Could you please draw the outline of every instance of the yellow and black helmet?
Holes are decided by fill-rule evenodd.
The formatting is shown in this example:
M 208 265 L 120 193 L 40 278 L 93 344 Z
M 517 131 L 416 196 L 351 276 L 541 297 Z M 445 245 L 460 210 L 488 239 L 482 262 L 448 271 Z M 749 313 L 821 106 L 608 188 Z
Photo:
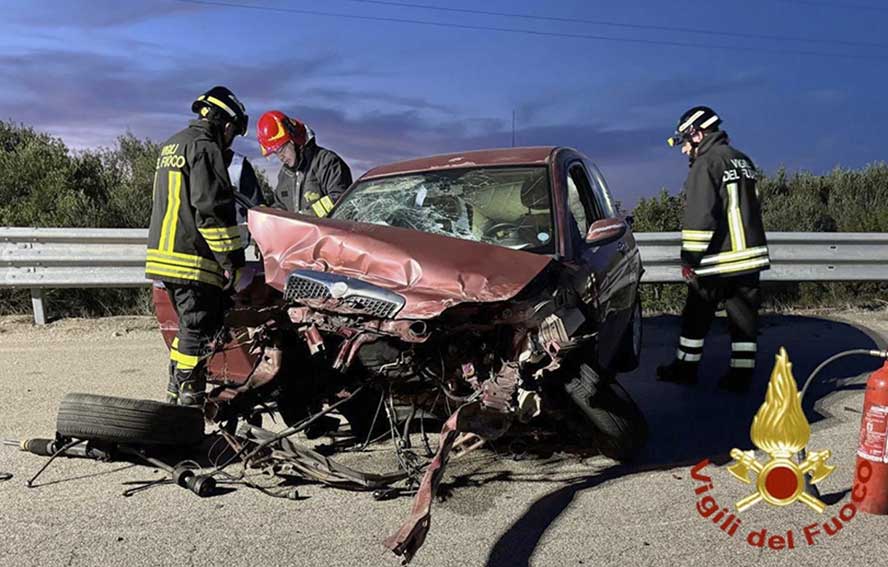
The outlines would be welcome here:
M 246 133 L 249 119 L 244 106 L 234 94 L 227 88 L 223 86 L 216 86 L 196 98 L 192 105 L 192 111 L 204 117 L 214 114 L 226 122 L 230 121 L 239 127 L 238 131 L 241 136 Z
M 680 146 L 696 131 L 708 131 L 717 130 L 721 122 L 720 118 L 713 109 L 705 106 L 695 106 L 684 113 L 679 120 L 675 132 L 671 137 L 667 139 L 667 144 L 672 147 Z

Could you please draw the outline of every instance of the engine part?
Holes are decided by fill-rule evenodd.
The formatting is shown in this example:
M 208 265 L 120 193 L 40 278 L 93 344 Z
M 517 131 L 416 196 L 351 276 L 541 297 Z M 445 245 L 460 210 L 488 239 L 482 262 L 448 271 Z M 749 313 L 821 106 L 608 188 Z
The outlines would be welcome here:
M 50 457 L 57 454 L 62 448 L 61 456 L 77 458 L 85 458 L 103 461 L 110 460 L 112 456 L 111 451 L 106 448 L 98 448 L 93 444 L 89 442 L 77 445 L 64 449 L 67 441 L 62 439 L 51 439 L 34 438 L 21 441 L 19 444 L 20 450 L 32 453 L 36 455 Z
M 504 413 L 510 412 L 512 407 L 513 398 L 517 390 L 519 381 L 519 370 L 517 364 L 513 363 L 506 363 L 495 377 L 486 381 L 482 385 L 481 402 L 486 407 Z
M 187 489 L 200 497 L 205 497 L 211 495 L 215 490 L 216 486 L 216 482 L 212 475 L 206 474 L 198 474 L 193 467 L 182 465 L 174 467 L 169 465 L 158 459 L 149 456 L 142 451 L 125 446 L 119 446 L 120 452 L 137 458 L 161 469 L 168 473 L 172 482 L 177 485 Z
M 323 338 L 318 329 L 315 325 L 312 325 L 304 331 L 303 335 L 306 343 L 312 356 L 317 354 L 325 349 Z

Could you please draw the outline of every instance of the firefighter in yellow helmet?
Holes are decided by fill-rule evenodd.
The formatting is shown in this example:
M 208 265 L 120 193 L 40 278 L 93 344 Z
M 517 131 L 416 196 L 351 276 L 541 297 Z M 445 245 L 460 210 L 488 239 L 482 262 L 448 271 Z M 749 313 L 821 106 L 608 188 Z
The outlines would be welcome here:
M 179 318 L 179 333 L 171 345 L 167 401 L 181 405 L 204 405 L 206 383 L 206 361 L 209 344 L 222 325 L 224 314 L 223 300 L 226 290 L 240 288 L 245 260 L 243 246 L 236 219 L 234 196 L 222 153 L 230 146 L 235 137 L 246 132 L 248 118 L 243 105 L 229 89 L 218 85 L 198 97 L 191 106 L 198 117 L 164 143 L 157 160 L 146 264 L 146 276 L 164 286 Z

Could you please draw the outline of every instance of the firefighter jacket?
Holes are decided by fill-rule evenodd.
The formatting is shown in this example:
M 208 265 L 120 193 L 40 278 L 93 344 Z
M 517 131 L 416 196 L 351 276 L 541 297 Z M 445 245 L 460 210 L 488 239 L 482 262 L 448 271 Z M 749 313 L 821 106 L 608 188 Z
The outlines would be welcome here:
M 681 258 L 683 264 L 692 267 L 698 276 L 734 276 L 768 269 L 770 261 L 756 185 L 756 169 L 749 158 L 729 145 L 726 132 L 719 131 L 706 136 L 699 145 L 685 185 L 686 203 L 683 221 Z
M 200 282 L 224 288 L 226 271 L 231 273 L 244 265 L 244 250 L 235 217 L 233 193 L 220 148 L 209 121 L 193 120 L 187 128 L 176 134 L 163 145 L 156 166 L 145 275 L 150 279 L 180 283 Z
M 317 145 L 313 137 L 303 147 L 298 163 L 293 169 L 283 165 L 279 173 L 277 185 L 269 199 L 273 206 L 296 212 L 303 212 L 321 217 L 326 217 L 335 203 L 352 182 L 351 171 L 343 159 L 335 153 Z

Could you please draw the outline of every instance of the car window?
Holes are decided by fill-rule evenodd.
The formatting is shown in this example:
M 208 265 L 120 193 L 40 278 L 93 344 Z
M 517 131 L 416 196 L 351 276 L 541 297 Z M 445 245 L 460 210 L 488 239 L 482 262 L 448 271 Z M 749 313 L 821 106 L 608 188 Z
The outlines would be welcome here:
M 581 236 L 585 237 L 592 222 L 602 217 L 597 213 L 596 208 L 591 201 L 591 189 L 585 172 L 582 165 L 576 164 L 569 169 L 568 182 L 568 207 L 576 223 Z
M 604 178 L 599 169 L 592 163 L 586 160 L 585 164 L 590 174 L 590 180 L 592 184 L 593 192 L 599 208 L 605 217 L 615 217 L 618 213 L 616 204 Z
M 569 211 L 580 233 L 585 235 L 588 231 L 588 224 L 586 212 L 579 194 L 579 191 L 572 175 L 569 175 L 567 180 L 568 198 L 568 205 Z
M 498 167 L 442 170 L 406 174 L 360 182 L 343 197 L 331 214 L 331 218 L 407 228 L 425 232 L 541 253 L 554 253 L 554 233 L 551 209 L 551 191 L 546 167 Z

